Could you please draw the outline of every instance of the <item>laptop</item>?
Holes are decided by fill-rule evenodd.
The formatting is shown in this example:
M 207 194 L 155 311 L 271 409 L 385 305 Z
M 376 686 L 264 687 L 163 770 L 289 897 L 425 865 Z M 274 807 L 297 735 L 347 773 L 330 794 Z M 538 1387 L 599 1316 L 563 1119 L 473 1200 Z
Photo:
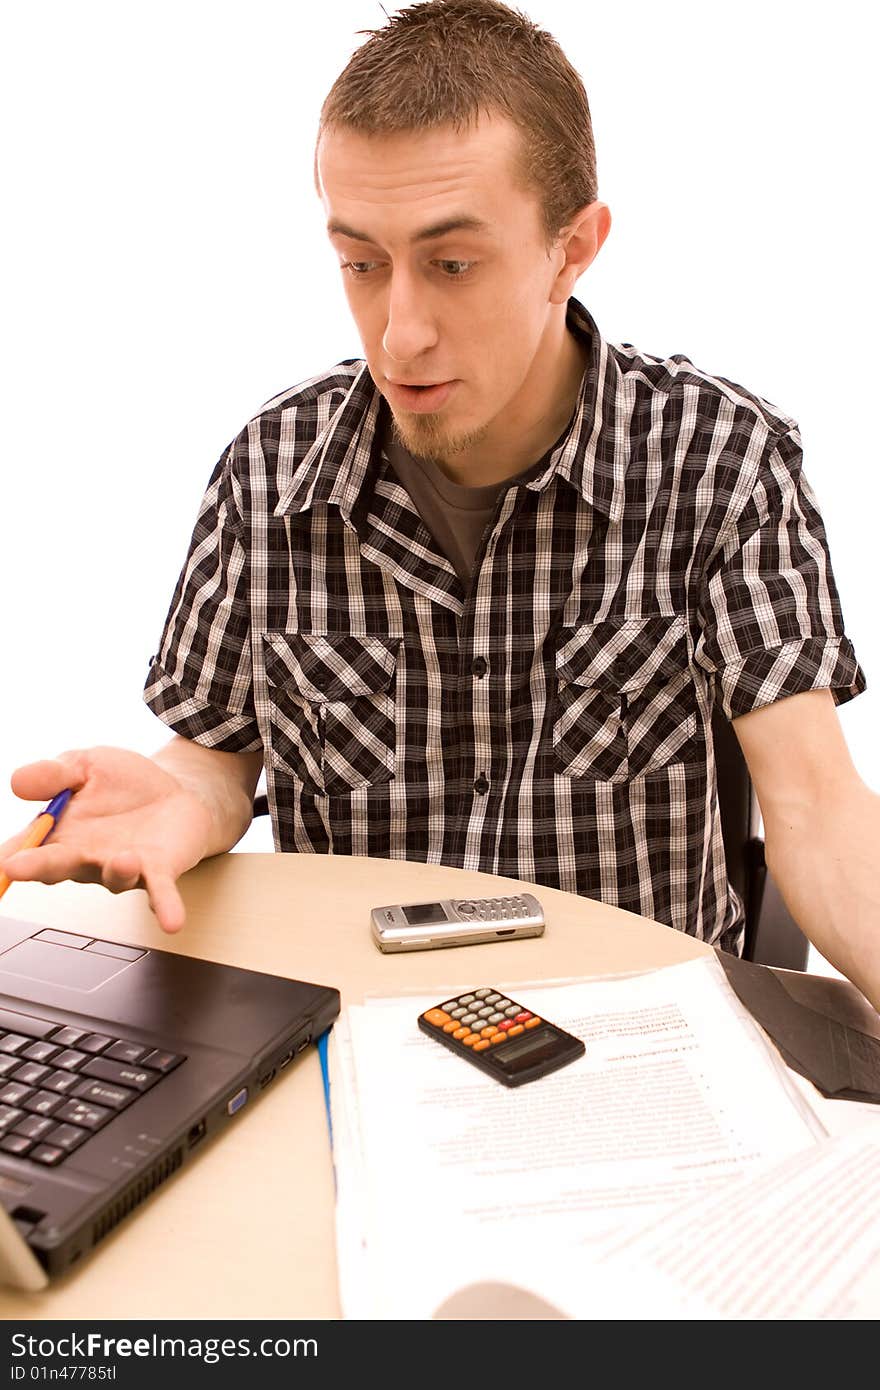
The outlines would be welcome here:
M 38 1289 L 85 1257 L 135 1208 L 197 1153 L 202 1141 L 226 1128 L 304 1050 L 331 1026 L 340 1010 L 340 994 L 335 988 L 222 965 L 156 949 L 0 918 L 0 1281 L 21 1288 Z

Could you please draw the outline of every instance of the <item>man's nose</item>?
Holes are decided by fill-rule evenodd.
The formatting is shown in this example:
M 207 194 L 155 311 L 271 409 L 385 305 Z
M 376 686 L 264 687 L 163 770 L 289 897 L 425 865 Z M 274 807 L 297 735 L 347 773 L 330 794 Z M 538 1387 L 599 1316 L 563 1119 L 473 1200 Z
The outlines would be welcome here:
M 430 309 L 428 294 L 423 286 L 419 286 L 412 276 L 394 273 L 391 280 L 387 309 L 386 326 L 382 341 L 383 349 L 389 358 L 401 364 L 413 360 L 434 346 L 437 341 L 436 325 Z

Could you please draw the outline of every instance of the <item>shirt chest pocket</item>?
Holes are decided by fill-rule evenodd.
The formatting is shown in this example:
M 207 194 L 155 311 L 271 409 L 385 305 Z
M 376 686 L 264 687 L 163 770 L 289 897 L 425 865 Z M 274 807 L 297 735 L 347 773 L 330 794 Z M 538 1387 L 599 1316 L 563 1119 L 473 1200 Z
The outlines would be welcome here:
M 361 637 L 348 634 L 324 635 L 277 632 L 263 633 L 265 667 L 269 689 L 270 762 L 276 769 L 296 779 L 314 794 L 335 796 L 389 781 L 394 777 L 395 743 L 395 693 L 398 638 Z
M 698 725 L 693 677 L 689 670 L 685 618 L 656 615 L 637 619 L 614 619 L 563 631 L 556 655 L 557 702 L 552 725 L 555 770 L 567 777 L 620 783 L 661 770 L 694 755 Z

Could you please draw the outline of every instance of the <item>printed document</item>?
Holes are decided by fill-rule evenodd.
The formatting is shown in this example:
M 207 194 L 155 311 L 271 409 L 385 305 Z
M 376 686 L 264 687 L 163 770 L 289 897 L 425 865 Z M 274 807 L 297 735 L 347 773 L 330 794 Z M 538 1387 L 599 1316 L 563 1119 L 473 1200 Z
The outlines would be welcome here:
M 343 1307 L 346 1317 L 429 1318 L 459 1291 L 475 1286 L 519 1286 L 553 1301 L 569 1317 L 618 1316 L 633 1307 L 639 1281 L 651 1316 L 675 1316 L 680 1295 L 646 1264 L 637 1279 L 625 1252 L 625 1241 L 643 1233 L 670 1213 L 713 1196 L 724 1202 L 768 1166 L 813 1150 L 827 1132 L 776 1051 L 733 993 L 715 957 L 708 957 L 640 975 L 538 986 L 510 985 L 514 999 L 585 1040 L 586 1056 L 540 1080 L 510 1090 L 421 1033 L 415 1019 L 442 995 L 375 1000 L 346 1009 L 331 1037 L 331 1097 L 338 1198 L 337 1229 Z M 472 986 L 506 987 L 501 980 L 473 980 Z

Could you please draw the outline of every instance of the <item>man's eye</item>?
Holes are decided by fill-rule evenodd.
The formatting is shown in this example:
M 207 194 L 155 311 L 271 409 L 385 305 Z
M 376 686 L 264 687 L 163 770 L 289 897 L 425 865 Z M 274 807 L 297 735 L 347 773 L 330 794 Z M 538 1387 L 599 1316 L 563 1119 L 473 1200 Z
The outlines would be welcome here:
M 443 272 L 451 278 L 460 278 L 473 268 L 474 262 L 461 260 L 439 260 L 434 262 Z
M 355 278 L 362 277 L 376 268 L 379 263 L 374 261 L 342 261 L 341 268 Z

